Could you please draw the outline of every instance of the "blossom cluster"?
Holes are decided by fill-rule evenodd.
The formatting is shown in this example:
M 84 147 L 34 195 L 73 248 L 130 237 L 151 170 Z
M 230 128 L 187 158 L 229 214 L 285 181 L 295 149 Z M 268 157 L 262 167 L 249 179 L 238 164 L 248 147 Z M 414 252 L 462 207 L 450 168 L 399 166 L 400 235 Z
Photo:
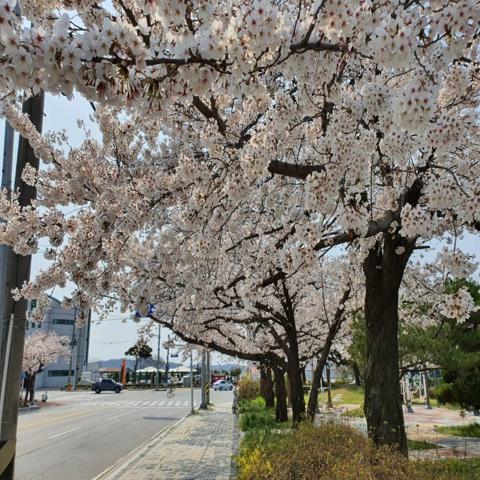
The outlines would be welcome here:
M 58 335 L 54 332 L 39 330 L 26 337 L 25 341 L 22 367 L 23 371 L 37 372 L 38 370 L 58 361 L 69 357 L 71 353 L 68 337 Z

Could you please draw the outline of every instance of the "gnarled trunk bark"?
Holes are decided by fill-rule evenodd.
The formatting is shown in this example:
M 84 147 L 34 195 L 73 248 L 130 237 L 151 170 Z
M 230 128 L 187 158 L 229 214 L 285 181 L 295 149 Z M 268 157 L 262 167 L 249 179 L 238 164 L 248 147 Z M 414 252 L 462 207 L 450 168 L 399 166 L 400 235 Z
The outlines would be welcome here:
M 292 421 L 294 425 L 305 419 L 305 404 L 303 386 L 301 371 L 298 360 L 298 355 L 292 355 L 288 362 L 287 371 L 290 402 L 292 410 Z
M 392 445 L 405 455 L 408 453 L 401 399 L 399 375 L 398 334 L 398 308 L 399 290 L 406 264 L 413 250 L 414 243 L 390 234 L 385 234 L 383 242 L 370 251 L 364 262 L 364 269 L 366 280 L 365 311 L 367 339 L 367 359 L 365 379 L 365 413 L 369 435 L 376 445 Z
M 278 367 L 273 369 L 274 375 L 275 399 L 275 413 L 277 422 L 285 422 L 288 420 L 287 401 L 287 392 L 285 382 L 284 371 Z
M 265 402 L 266 408 L 273 408 L 275 404 L 274 397 L 273 383 L 272 376 L 272 372 L 270 368 L 262 365 L 260 368 L 260 393 L 263 398 Z
M 307 412 L 307 419 L 313 422 L 317 411 L 319 390 L 321 382 L 323 370 L 324 368 L 326 359 L 323 359 L 323 354 L 317 363 L 312 379 L 312 384 L 309 396 Z

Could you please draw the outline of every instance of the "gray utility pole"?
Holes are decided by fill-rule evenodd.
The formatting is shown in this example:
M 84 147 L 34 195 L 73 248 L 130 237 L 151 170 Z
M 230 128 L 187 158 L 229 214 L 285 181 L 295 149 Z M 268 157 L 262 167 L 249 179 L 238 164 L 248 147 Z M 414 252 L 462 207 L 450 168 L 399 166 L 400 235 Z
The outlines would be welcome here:
M 191 349 L 190 354 L 190 400 L 191 412 L 193 415 L 194 411 L 194 396 L 193 375 L 193 349 Z
M 155 390 L 159 392 L 159 375 L 160 355 L 161 335 L 161 324 L 159 324 L 158 327 L 158 333 L 157 352 L 157 361 L 156 380 L 156 386 Z
M 0 373 L 3 378 L 3 368 L 7 360 L 5 356 L 8 339 L 10 338 L 8 369 L 6 373 L 6 382 L 0 381 L 0 385 L 5 385 L 5 391 L 1 393 L 5 402 L 1 413 L 0 462 L 0 480 L 10 480 L 14 478 L 14 463 L 16 447 L 16 437 L 18 413 L 18 403 L 26 323 L 27 301 L 23 298 L 16 302 L 12 297 L 11 292 L 13 288 L 21 288 L 24 282 L 28 281 L 30 277 L 31 256 L 22 256 L 17 254 L 9 247 L 6 264 L 7 268 L 7 273 L 5 281 L 0 287 L 0 298 L 7 297 L 0 315 L 1 326 L 2 356 L 0 360 Z M 36 187 L 27 185 L 23 181 L 21 177 L 24 168 L 27 163 L 38 171 L 39 162 L 26 139 L 20 138 L 19 142 L 14 189 L 19 192 L 18 202 L 22 206 L 30 206 L 32 201 L 36 198 Z M 42 92 L 24 102 L 23 109 L 39 132 L 42 131 L 44 99 Z M 13 320 L 10 331 L 10 318 L 13 313 Z
M 201 400 L 200 409 L 207 409 L 206 388 L 206 350 L 204 349 L 202 350 L 201 369 Z
M 206 385 L 208 385 L 208 387 L 206 390 L 206 401 L 207 405 L 210 404 L 210 385 L 211 381 L 210 360 L 210 350 L 207 350 L 206 355 Z
M 76 343 L 76 335 L 75 337 L 76 329 L 76 307 L 74 307 L 74 322 L 72 330 L 71 343 L 70 341 L 71 351 L 69 365 L 67 384 L 67 389 L 70 390 L 71 386 L 71 377 L 72 365 L 75 365 L 73 361 L 74 354 Z M 75 373 L 74 375 L 74 383 L 75 385 Z M 75 390 L 75 386 L 74 384 L 73 386 L 73 390 Z
M 11 193 L 12 183 L 12 170 L 13 158 L 14 136 L 14 131 L 9 122 L 5 120 L 4 150 L 3 155 L 1 186 L 1 191 L 6 190 Z M 2 382 L 0 400 L 0 413 L 4 408 L 5 398 L 6 373 L 8 370 L 8 359 L 10 354 L 11 338 L 11 328 L 8 327 L 14 324 L 12 315 L 7 327 L 7 318 L 0 320 L 0 324 L 2 327 L 0 341 L 0 359 L 6 358 L 3 363 Z M 5 304 L 7 300 L 7 289 L 3 287 L 6 283 L 8 252 L 8 247 L 5 245 L 0 245 L 0 311 L 2 315 L 5 310 Z M 9 333 L 6 339 L 3 339 L 5 330 L 4 326 L 7 328 Z M 7 349 L 6 353 L 3 351 L 4 345 Z M 0 439 L 2 426 L 0 421 Z
M 1 190 L 11 191 L 12 183 L 12 170 L 13 158 L 14 136 L 14 131 L 10 124 L 6 120 L 5 124 L 4 147 L 2 169 Z M 7 269 L 8 247 L 5 245 L 0 245 L 0 312 L 4 312 L 6 299 L 7 292 L 3 287 L 6 281 Z M 2 348 L 4 342 L 0 342 L 0 349 Z M 2 349 L 0 351 L 0 359 L 2 355 Z

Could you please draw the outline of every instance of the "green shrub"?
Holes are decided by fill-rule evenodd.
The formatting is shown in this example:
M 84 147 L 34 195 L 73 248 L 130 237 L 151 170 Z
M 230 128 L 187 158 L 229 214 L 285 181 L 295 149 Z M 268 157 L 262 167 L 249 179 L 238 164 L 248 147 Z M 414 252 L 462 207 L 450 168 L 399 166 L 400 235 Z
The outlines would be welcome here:
M 456 398 L 452 389 L 451 385 L 447 383 L 442 383 L 436 387 L 435 392 L 435 396 L 439 404 L 456 403 Z
M 252 400 L 242 400 L 239 407 L 240 419 L 239 424 L 241 431 L 247 431 L 256 429 L 265 430 L 272 430 L 276 425 L 275 415 L 273 409 L 266 409 L 264 400 L 260 396 Z
M 260 388 L 259 381 L 253 380 L 251 376 L 245 374 L 240 380 L 238 384 L 238 400 L 252 400 L 260 395 Z
M 469 368 L 462 369 L 458 371 L 457 375 L 452 384 L 452 392 L 455 397 L 463 408 L 470 410 L 480 410 L 480 366 L 476 365 Z
M 237 459 L 238 471 L 238 480 L 480 480 L 480 460 L 466 461 L 410 461 L 396 452 L 386 448 L 377 448 L 360 432 L 347 426 L 334 423 L 315 427 L 309 424 L 302 425 L 296 430 L 281 433 L 255 430 L 248 432 L 242 441 Z
M 320 427 L 304 424 L 297 429 L 286 434 L 262 435 L 255 445 L 250 437 L 248 448 L 241 447 L 237 461 L 239 469 L 238 480 L 367 480 L 380 479 L 411 480 L 410 464 L 407 459 L 387 449 L 376 449 L 363 434 L 349 427 L 338 424 L 327 424 Z
M 265 402 L 263 398 L 261 397 L 256 397 L 256 398 L 249 400 L 247 400 L 243 399 L 239 401 L 239 413 L 241 414 L 254 411 L 260 411 L 265 409 Z
M 256 429 L 267 430 L 275 428 L 276 424 L 275 415 L 272 409 L 264 409 L 261 411 L 253 411 L 245 413 L 240 416 L 239 426 L 242 431 L 246 431 Z

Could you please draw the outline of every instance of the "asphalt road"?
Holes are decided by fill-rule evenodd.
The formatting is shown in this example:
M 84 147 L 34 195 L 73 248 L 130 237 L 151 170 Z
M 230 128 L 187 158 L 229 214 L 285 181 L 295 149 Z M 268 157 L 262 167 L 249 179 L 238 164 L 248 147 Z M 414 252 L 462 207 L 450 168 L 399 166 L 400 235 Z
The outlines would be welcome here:
M 15 476 L 16 480 L 61 480 L 65 479 L 80 480 L 90 480 L 102 472 L 172 422 L 190 412 L 190 389 L 176 389 L 173 398 L 167 398 L 165 391 L 156 392 L 151 390 L 125 391 L 118 394 L 107 392 L 97 395 L 92 392 L 49 392 L 49 400 L 53 405 L 28 413 L 21 414 L 19 418 L 17 451 Z M 231 396 L 231 392 L 212 392 L 211 401 L 215 402 L 215 397 Z M 194 396 L 196 407 L 200 400 L 200 392 L 197 388 Z

